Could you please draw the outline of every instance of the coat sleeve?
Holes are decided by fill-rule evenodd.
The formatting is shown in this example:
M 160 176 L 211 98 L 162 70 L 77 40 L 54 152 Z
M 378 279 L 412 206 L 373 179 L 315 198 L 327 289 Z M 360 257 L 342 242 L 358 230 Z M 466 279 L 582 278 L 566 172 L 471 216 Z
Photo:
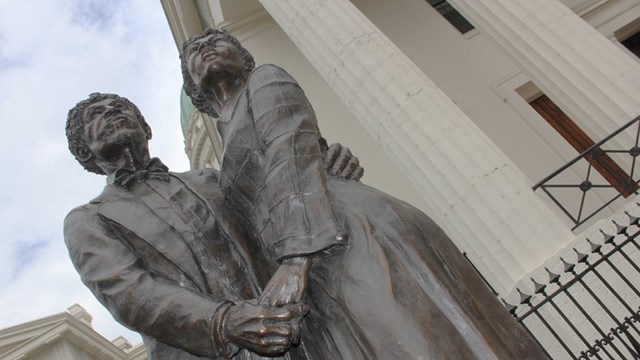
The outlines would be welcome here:
M 272 239 L 266 239 L 279 260 L 289 257 L 302 256 L 315 253 L 346 242 L 346 233 L 338 224 L 329 196 L 326 185 L 326 173 L 323 167 L 323 159 L 319 142 L 320 134 L 314 112 L 304 93 L 295 80 L 282 69 L 273 65 L 264 65 L 255 69 L 249 78 L 247 88 L 249 100 L 259 144 L 264 155 L 267 202 L 274 235 Z
M 171 346 L 182 349 L 196 355 L 209 357 L 228 356 L 238 350 L 232 345 L 224 345 L 220 332 L 220 316 L 232 303 L 208 299 L 186 288 L 178 286 L 167 280 L 153 275 L 146 269 L 142 260 L 124 243 L 122 231 L 101 216 L 85 208 L 76 208 L 68 215 L 64 223 L 64 237 L 71 259 L 83 282 L 103 305 L 107 308 L 117 321 L 131 329 L 152 337 Z

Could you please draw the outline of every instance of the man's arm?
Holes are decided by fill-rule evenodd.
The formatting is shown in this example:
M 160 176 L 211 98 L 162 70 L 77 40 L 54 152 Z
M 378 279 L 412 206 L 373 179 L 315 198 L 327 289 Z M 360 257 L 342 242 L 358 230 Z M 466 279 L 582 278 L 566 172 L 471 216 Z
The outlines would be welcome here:
M 200 356 L 213 357 L 230 357 L 242 347 L 265 354 L 281 353 L 283 346 L 289 349 L 291 334 L 291 320 L 305 315 L 302 306 L 275 309 L 250 303 L 234 304 L 224 299 L 212 299 L 175 284 L 170 280 L 150 273 L 141 259 L 124 243 L 122 231 L 102 217 L 86 209 L 80 208 L 72 211 L 64 221 L 64 236 L 73 263 L 85 284 L 102 304 L 108 309 L 117 321 L 134 330 L 155 338 L 162 342 Z

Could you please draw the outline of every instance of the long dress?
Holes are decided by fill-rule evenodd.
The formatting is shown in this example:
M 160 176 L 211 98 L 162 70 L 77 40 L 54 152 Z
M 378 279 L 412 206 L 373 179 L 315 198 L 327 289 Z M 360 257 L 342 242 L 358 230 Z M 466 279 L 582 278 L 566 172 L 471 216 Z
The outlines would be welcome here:
M 263 65 L 253 71 L 235 101 L 224 109 L 217 124 L 224 146 L 220 175 L 220 184 L 229 205 L 238 209 L 259 233 L 259 247 L 272 266 L 264 270 L 273 273 L 281 259 L 294 256 L 312 256 L 307 300 L 312 310 L 304 321 L 303 341 L 310 359 L 546 359 L 545 355 L 537 344 L 507 312 L 444 232 L 426 215 L 410 205 L 361 183 L 328 177 L 324 173 L 322 155 L 318 142 L 320 135 L 314 113 L 303 92 L 292 77 L 275 65 Z

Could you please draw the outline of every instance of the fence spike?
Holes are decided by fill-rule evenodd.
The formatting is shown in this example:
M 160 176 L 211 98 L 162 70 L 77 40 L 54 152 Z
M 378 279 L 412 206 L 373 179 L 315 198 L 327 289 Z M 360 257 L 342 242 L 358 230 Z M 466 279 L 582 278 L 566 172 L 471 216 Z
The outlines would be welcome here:
M 530 277 L 530 280 L 533 282 L 534 286 L 534 293 L 537 294 L 544 294 L 546 286 L 547 285 L 542 284 L 537 282 L 534 278 Z
M 613 243 L 613 241 L 615 237 L 614 235 L 610 235 L 605 233 L 602 229 L 599 229 L 599 230 L 604 237 L 604 243 L 607 244 Z
M 563 263 L 564 267 L 564 271 L 565 273 L 569 272 L 574 273 L 575 264 L 572 264 L 565 261 L 563 257 L 560 257 L 560 258 Z
M 501 300 L 508 311 L 510 313 L 514 316 L 516 316 L 516 314 L 517 306 L 515 305 L 509 304 L 511 303 L 506 302 L 504 298 L 501 298 Z
M 560 275 L 552 272 L 546 267 L 545 268 L 549 276 L 549 283 L 555 283 L 559 284 Z
M 588 255 L 580 252 L 575 248 L 573 248 L 573 251 L 576 253 L 577 257 L 577 262 L 580 263 L 588 263 Z
M 629 221 L 630 225 L 633 224 L 637 224 L 640 218 L 632 215 L 627 211 L 625 209 L 624 213 L 629 217 Z
M 612 222 L 615 224 L 616 228 L 616 232 L 619 236 L 619 234 L 624 234 L 626 230 L 627 227 L 619 224 L 613 219 L 612 218 Z
M 591 249 L 591 253 L 596 253 L 601 254 L 601 251 L 602 245 L 598 244 L 596 244 L 590 241 L 591 240 L 587 238 L 586 240 L 590 245 Z
M 531 300 L 532 296 L 522 292 L 519 288 L 516 288 L 516 289 L 520 295 L 520 304 L 526 304 L 531 305 Z

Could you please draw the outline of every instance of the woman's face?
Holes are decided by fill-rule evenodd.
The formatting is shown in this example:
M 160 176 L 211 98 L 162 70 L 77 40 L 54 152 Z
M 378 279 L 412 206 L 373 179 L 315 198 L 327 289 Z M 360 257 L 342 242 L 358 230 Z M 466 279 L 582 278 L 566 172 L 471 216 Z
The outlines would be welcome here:
M 217 34 L 213 34 L 200 39 L 196 40 L 189 44 L 185 50 L 188 70 L 193 81 L 200 89 L 206 89 L 214 86 L 225 78 L 230 76 L 234 77 L 241 76 L 244 72 L 244 62 L 237 48 L 225 40 L 223 35 Z

